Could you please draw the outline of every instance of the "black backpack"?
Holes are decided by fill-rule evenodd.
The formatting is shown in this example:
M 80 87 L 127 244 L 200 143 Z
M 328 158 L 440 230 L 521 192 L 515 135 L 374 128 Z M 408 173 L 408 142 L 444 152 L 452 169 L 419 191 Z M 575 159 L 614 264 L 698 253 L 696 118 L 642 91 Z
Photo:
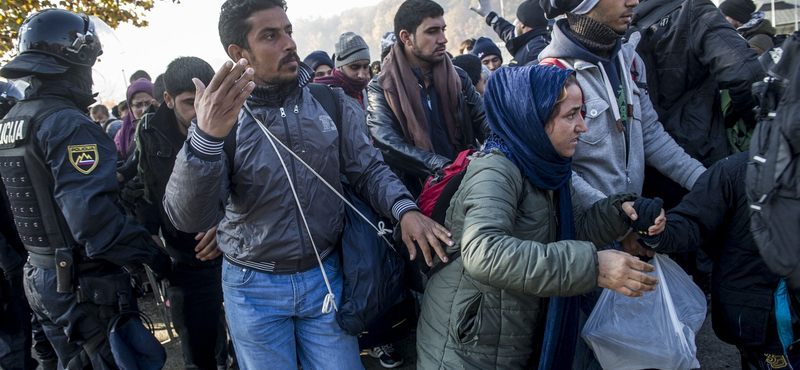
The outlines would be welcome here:
M 757 114 L 759 121 L 751 140 L 746 182 L 748 199 L 751 209 L 751 230 L 764 261 L 774 273 L 784 279 L 793 292 L 800 293 L 800 243 L 797 238 L 800 227 L 800 98 L 800 32 L 796 32 L 779 47 L 763 55 L 761 60 L 768 68 L 768 76 L 764 81 L 753 84 L 753 94 L 759 106 Z

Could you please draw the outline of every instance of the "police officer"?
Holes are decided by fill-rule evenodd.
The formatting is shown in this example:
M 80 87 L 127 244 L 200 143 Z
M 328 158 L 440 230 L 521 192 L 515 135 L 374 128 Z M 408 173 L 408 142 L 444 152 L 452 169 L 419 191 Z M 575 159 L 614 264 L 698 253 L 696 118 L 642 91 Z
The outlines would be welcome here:
M 17 103 L 0 123 L 0 170 L 20 237 L 30 256 L 24 268 L 25 293 L 32 308 L 57 352 L 61 368 L 82 369 L 90 365 L 95 369 L 117 369 L 107 337 L 108 323 L 123 314 L 137 309 L 129 278 L 122 268 L 146 264 L 162 277 L 169 271 L 171 263 L 168 256 L 134 220 L 121 214 L 115 204 L 118 193 L 116 178 L 116 151 L 113 141 L 87 115 L 87 107 L 93 103 L 91 68 L 102 51 L 93 23 L 86 15 L 57 9 L 48 9 L 31 15 L 22 23 L 19 33 L 18 56 L 0 69 L 0 75 L 12 79 L 30 76 L 30 89 L 26 98 Z

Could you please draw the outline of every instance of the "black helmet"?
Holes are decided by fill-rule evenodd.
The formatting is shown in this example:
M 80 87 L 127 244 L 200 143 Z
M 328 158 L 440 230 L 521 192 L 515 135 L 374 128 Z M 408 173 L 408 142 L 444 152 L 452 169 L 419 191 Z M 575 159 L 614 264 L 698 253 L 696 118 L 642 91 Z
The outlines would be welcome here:
M 47 9 L 28 16 L 21 25 L 19 30 L 18 49 L 19 55 L 3 67 L 0 74 L 9 78 L 18 78 L 22 76 L 36 73 L 41 74 L 59 74 L 64 72 L 72 65 L 91 67 L 102 52 L 102 47 L 99 39 L 95 32 L 94 24 L 87 15 L 75 13 L 60 9 Z
M 23 90 L 17 83 L 3 79 L 0 79 L 0 120 L 4 117 L 17 101 L 22 100 L 24 95 Z

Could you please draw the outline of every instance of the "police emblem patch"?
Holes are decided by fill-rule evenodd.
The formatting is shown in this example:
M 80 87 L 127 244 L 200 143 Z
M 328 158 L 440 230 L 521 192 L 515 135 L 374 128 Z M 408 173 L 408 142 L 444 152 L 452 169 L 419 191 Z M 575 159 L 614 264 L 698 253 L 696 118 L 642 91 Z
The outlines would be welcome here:
M 75 168 L 80 172 L 84 174 L 89 174 L 96 168 L 98 161 L 98 153 L 96 144 L 87 144 L 85 145 L 74 145 L 68 146 L 68 153 L 70 161 Z

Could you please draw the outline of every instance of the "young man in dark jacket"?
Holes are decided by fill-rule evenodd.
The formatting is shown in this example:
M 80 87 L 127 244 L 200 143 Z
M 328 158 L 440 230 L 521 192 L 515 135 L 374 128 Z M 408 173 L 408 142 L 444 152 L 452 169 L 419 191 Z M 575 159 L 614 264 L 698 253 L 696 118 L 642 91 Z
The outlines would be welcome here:
M 207 86 L 195 78 L 197 122 L 177 158 L 164 197 L 166 213 L 177 229 L 187 232 L 205 231 L 218 224 L 217 243 L 224 254 L 222 282 L 226 316 L 241 369 L 296 369 L 298 357 L 303 368 L 361 369 L 357 338 L 346 333 L 337 322 L 332 306 L 342 304 L 343 282 L 341 255 L 337 247 L 343 229 L 344 202 L 316 176 L 320 177 L 341 193 L 340 175 L 344 175 L 355 191 L 383 216 L 400 223 L 407 249 L 415 257 L 417 241 L 427 262 L 431 263 L 430 248 L 447 261 L 439 241 L 452 245 L 448 231 L 420 213 L 407 190 L 386 165 L 361 129 L 364 118 L 338 89 L 333 90 L 342 107 L 342 120 L 338 126 L 306 87 L 314 72 L 299 60 L 284 0 L 227 0 L 221 7 L 219 26 L 221 43 L 234 62 L 226 62 Z M 286 150 L 291 150 L 318 174 L 314 174 Z M 234 150 L 223 150 L 227 140 Z
M 478 8 L 470 7 L 470 9 L 485 18 L 486 24 L 492 27 L 497 34 L 506 44 L 506 48 L 513 57 L 508 66 L 522 66 L 532 62 L 536 62 L 539 54 L 550 42 L 550 35 L 548 29 L 548 21 L 544 16 L 544 12 L 536 0 L 524 0 L 517 9 L 516 15 L 517 19 L 515 24 L 510 23 L 492 10 L 490 0 L 478 0 Z
M 399 8 L 394 19 L 395 34 L 397 39 L 384 63 L 381 74 L 374 78 L 368 86 L 368 124 L 374 145 L 382 152 L 384 160 L 401 179 L 415 198 L 421 191 L 423 181 L 451 163 L 460 151 L 476 146 L 485 139 L 488 127 L 481 97 L 475 90 L 466 72 L 453 66 L 445 51 L 446 46 L 444 11 L 438 4 L 430 0 L 406 0 Z
M 711 291 L 712 299 L 711 311 L 714 331 L 721 340 L 737 346 L 741 353 L 742 369 L 762 370 L 800 368 L 800 349 L 790 350 L 785 354 L 779 336 L 774 295 L 781 279 L 771 272 L 759 254 L 759 250 L 750 231 L 750 210 L 746 196 L 745 179 L 749 152 L 742 152 L 719 161 L 700 177 L 691 191 L 683 199 L 680 204 L 666 214 L 668 220 L 665 231 L 642 245 L 649 249 L 662 253 L 689 252 L 702 248 L 714 260 Z M 797 308 L 798 302 L 790 298 Z
M 644 18 L 667 7 L 674 9 L 656 21 L 654 26 L 645 31 L 641 30 L 642 40 L 636 49 L 644 61 L 646 71 L 648 95 L 664 128 L 687 153 L 708 167 L 731 153 L 726 133 L 726 125 L 721 106 L 720 90 L 728 89 L 736 114 L 755 126 L 755 119 L 751 111 L 754 105 L 749 87 L 764 76 L 764 71 L 757 59 L 758 55 L 730 25 L 716 6 L 709 0 L 646 0 L 634 9 L 632 25 L 637 25 Z M 645 173 L 644 196 L 661 196 L 665 201 L 665 210 L 674 207 L 686 192 L 684 188 L 663 175 L 649 165 Z
M 215 227 L 208 231 L 190 234 L 175 230 L 164 210 L 162 200 L 177 154 L 185 142 L 191 122 L 196 116 L 194 109 L 195 87 L 191 78 L 197 78 L 204 83 L 209 83 L 214 74 L 212 67 L 201 59 L 194 57 L 180 57 L 169 64 L 163 76 L 166 90 L 163 96 L 165 102 L 155 112 L 143 116 L 136 133 L 137 150 L 139 154 L 138 177 L 145 189 L 145 199 L 137 202 L 136 217 L 159 244 L 163 238 L 163 244 L 173 261 L 173 272 L 167 292 L 174 323 L 181 341 L 181 347 L 186 368 L 212 370 L 217 368 L 215 346 L 219 336 L 227 337 L 225 331 L 218 328 L 222 307 L 221 273 L 222 257 L 216 243 Z

